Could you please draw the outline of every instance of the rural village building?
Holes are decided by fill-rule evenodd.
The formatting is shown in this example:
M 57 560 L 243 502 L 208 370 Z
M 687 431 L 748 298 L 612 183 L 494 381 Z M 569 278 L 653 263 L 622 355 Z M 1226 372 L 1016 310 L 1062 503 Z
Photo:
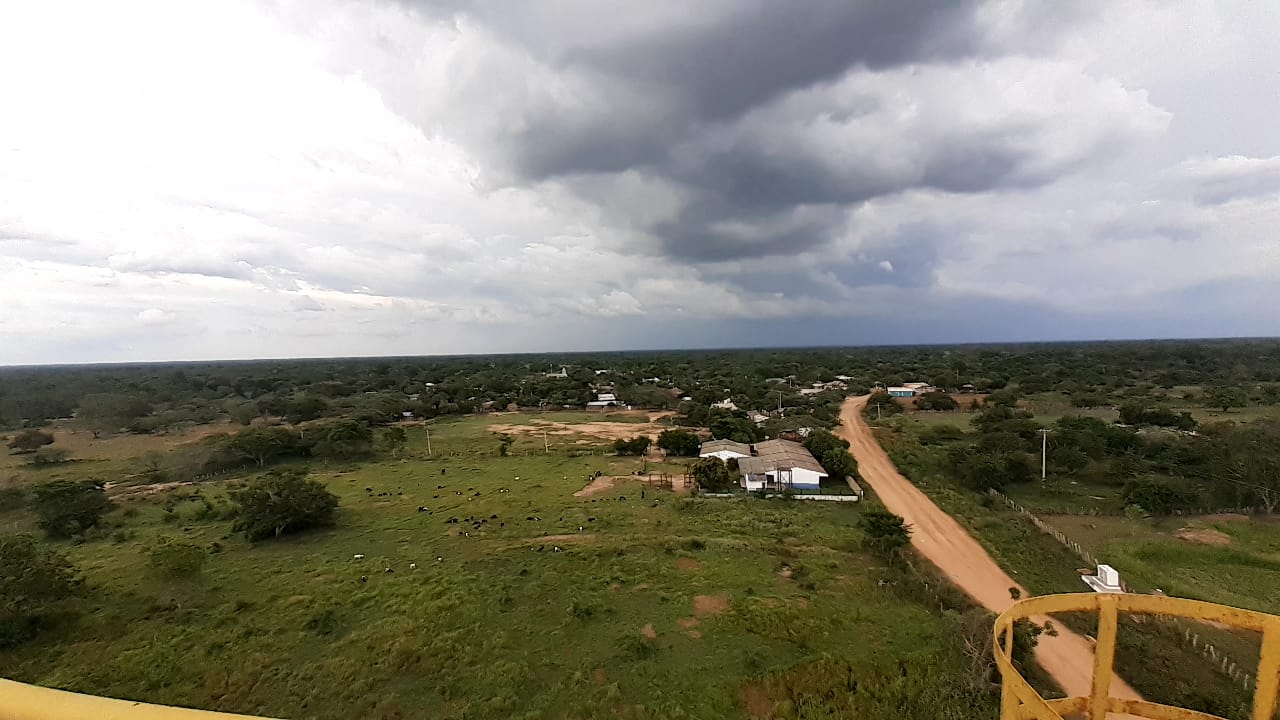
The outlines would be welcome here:
M 800 444 L 789 440 L 776 439 L 759 442 L 753 446 L 728 440 L 713 440 L 702 444 L 699 457 L 716 457 L 722 460 L 737 459 L 741 486 L 749 491 L 794 489 L 815 491 L 820 489 L 820 480 L 829 476 L 809 451 Z
M 729 440 L 712 440 L 702 443 L 699 457 L 716 457 L 724 461 L 734 458 L 749 458 L 753 452 L 750 445 Z

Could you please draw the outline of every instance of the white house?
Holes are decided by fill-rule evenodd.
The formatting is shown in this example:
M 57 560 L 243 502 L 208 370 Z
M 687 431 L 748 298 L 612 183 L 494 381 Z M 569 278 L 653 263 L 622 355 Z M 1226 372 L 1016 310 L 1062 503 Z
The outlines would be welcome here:
M 597 395 L 597 400 L 586 403 L 586 407 L 588 411 L 595 410 L 602 410 L 613 407 L 617 407 L 620 405 L 614 393 L 601 393 Z
M 716 457 L 724 461 L 734 458 L 750 458 L 752 451 L 750 445 L 729 440 L 713 440 L 702 443 L 700 450 L 699 457 Z
M 717 409 L 736 410 L 737 408 L 736 404 L 729 398 L 712 404 L 711 407 Z
M 754 454 L 750 457 L 740 459 L 738 465 L 741 476 L 740 485 L 750 491 L 777 489 L 819 490 L 821 478 L 829 477 L 827 473 L 807 449 L 798 443 L 786 440 L 776 439 L 754 444 Z
M 891 387 L 887 388 L 888 394 L 892 397 L 914 397 L 916 394 L 916 390 L 906 386 L 901 386 L 899 387 Z
M 767 421 L 770 416 L 764 413 L 757 411 L 751 411 L 748 415 L 748 419 L 756 425 L 760 425 Z

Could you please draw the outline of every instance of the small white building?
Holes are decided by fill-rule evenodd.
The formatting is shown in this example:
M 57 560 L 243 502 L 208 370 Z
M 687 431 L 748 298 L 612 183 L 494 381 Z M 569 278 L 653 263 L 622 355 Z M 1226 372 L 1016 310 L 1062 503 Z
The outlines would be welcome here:
M 798 443 L 786 440 L 777 439 L 755 443 L 752 457 L 740 459 L 738 464 L 741 475 L 740 485 L 749 491 L 794 489 L 815 491 L 819 489 L 821 480 L 829 476 L 809 451 Z
M 756 425 L 760 425 L 767 421 L 770 416 L 764 413 L 757 411 L 753 411 L 748 414 L 748 419 Z
M 1090 588 L 1099 593 L 1123 593 L 1124 589 L 1118 572 L 1111 565 L 1099 564 L 1095 575 L 1085 575 L 1081 578 Z
M 713 440 L 702 443 L 698 457 L 716 457 L 724 461 L 735 458 L 750 458 L 752 451 L 750 445 L 729 440 Z
M 611 408 L 615 408 L 621 406 L 614 393 L 601 393 L 597 395 L 597 400 L 586 403 L 586 409 L 589 411 L 602 411 Z
M 711 407 L 717 409 L 734 410 L 738 409 L 736 405 L 729 397 L 723 400 L 712 404 Z

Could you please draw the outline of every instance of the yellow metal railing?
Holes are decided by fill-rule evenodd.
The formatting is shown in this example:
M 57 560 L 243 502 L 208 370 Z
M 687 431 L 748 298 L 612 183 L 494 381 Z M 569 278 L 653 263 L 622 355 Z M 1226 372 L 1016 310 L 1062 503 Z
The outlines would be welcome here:
M 1002 679 L 1001 720 L 1062 720 L 1064 715 L 1084 715 L 1094 720 L 1104 720 L 1108 713 L 1160 720 L 1222 720 L 1206 713 L 1139 700 L 1110 697 L 1119 613 L 1172 616 L 1261 632 L 1262 646 L 1257 670 L 1251 720 L 1273 720 L 1280 686 L 1280 617 L 1257 612 L 1186 599 L 1148 595 L 1082 593 L 1036 597 L 1019 601 L 997 618 L 994 628 L 994 654 Z M 1011 659 L 1014 622 L 1023 619 L 1033 619 L 1061 612 L 1095 612 L 1099 617 L 1090 696 L 1045 700 L 1033 689 L 1014 667 Z
M 0 720 L 256 720 L 248 716 L 165 706 L 86 695 L 19 683 L 0 679 Z

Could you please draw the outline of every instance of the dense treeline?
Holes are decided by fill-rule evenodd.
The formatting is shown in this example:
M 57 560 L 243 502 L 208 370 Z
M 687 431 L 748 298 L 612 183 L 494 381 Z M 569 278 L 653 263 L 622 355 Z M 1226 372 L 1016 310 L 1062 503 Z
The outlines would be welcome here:
M 1236 405 L 1280 402 L 1280 340 L 1236 340 L 1053 344 L 1037 345 L 714 351 L 226 362 L 106 366 L 22 367 L 0 369 L 0 425 L 12 428 L 75 415 L 103 431 L 131 430 L 146 432 L 185 422 L 204 422 L 225 416 L 245 423 L 259 415 L 277 415 L 295 422 L 337 416 L 383 419 L 407 411 L 426 417 L 504 408 L 580 406 L 594 399 L 599 388 L 609 386 L 621 402 L 649 408 L 677 408 L 684 396 L 699 407 L 729 399 L 741 410 L 799 407 L 831 422 L 830 399 L 798 391 L 843 376 L 850 391 L 917 380 L 950 390 L 969 385 L 981 393 L 1015 385 L 1024 394 L 1054 390 L 1066 393 L 1080 406 L 1140 401 L 1162 388 L 1206 387 L 1204 401 Z
M 1163 514 L 1205 507 L 1249 507 L 1271 514 L 1280 506 L 1280 421 L 1262 418 L 1246 424 L 1227 421 L 1200 426 L 1186 413 L 1149 416 L 1142 424 L 1110 423 L 1095 417 L 1065 416 L 1045 426 L 1018 405 L 1013 394 L 995 394 L 971 417 L 972 433 L 946 424 L 922 431 L 918 437 L 924 445 L 945 449 L 945 455 L 933 455 L 938 469 L 979 493 L 1039 479 L 1041 452 L 1052 483 L 1080 479 L 1094 484 L 1122 486 L 1122 500 L 1135 511 Z

